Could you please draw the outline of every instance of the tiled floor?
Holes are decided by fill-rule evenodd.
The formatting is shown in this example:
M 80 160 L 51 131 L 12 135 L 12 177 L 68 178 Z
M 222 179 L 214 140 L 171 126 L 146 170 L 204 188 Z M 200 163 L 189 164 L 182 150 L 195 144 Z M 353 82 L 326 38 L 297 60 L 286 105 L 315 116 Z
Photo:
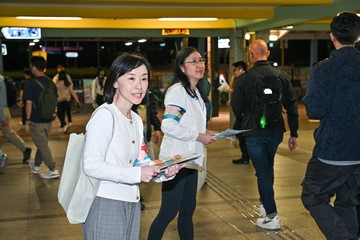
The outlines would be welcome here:
M 208 165 L 207 182 L 198 194 L 197 201 L 197 207 L 193 218 L 195 226 L 195 239 L 212 239 L 216 240 L 247 239 L 303 239 L 312 240 L 325 239 L 320 232 L 309 214 L 302 205 L 300 198 L 301 189 L 300 185 L 305 172 L 306 164 L 311 154 L 313 143 L 312 134 L 317 124 L 308 122 L 304 112 L 304 107 L 299 105 L 301 118 L 299 136 L 299 147 L 294 151 L 289 151 L 287 147 L 288 132 L 276 155 L 275 174 L 275 192 L 279 215 L 282 223 L 280 231 L 267 231 L 255 226 L 254 222 L 258 216 L 257 210 L 258 198 L 256 179 L 252 165 L 233 165 L 231 160 L 239 157 L 240 153 L 238 148 L 233 146 L 232 141 L 222 139 L 213 144 L 208 146 Z M 28 165 L 21 163 L 22 154 L 15 147 L 4 139 L 0 132 L 0 141 L 4 143 L 1 149 L 9 155 L 8 167 L 0 173 L 0 240 L 11 240 L 34 239 L 38 240 L 69 239 L 82 239 L 81 225 L 70 225 L 57 201 L 57 191 L 60 180 L 45 180 L 30 171 Z M 157 213 L 160 205 L 160 184 L 154 183 L 141 185 L 142 194 L 145 200 L 146 209 L 142 212 L 141 229 L 141 239 L 146 239 L 149 226 Z M 50 139 L 50 146 L 58 168 L 62 169 L 67 144 L 68 134 L 61 134 L 56 130 L 59 122 L 55 121 Z M 229 127 L 229 108 L 223 107 L 220 112 L 220 116 L 212 119 L 209 128 L 215 130 L 224 130 Z M 82 132 L 89 117 L 89 113 L 84 113 L 73 115 L 74 124 L 68 132 Z M 23 137 L 26 143 L 35 149 L 28 132 L 19 125 L 19 118 L 15 117 L 12 121 L 13 128 Z M 178 239 L 175 219 L 168 227 L 163 239 L 174 240 Z M 47 170 L 42 166 L 41 171 Z

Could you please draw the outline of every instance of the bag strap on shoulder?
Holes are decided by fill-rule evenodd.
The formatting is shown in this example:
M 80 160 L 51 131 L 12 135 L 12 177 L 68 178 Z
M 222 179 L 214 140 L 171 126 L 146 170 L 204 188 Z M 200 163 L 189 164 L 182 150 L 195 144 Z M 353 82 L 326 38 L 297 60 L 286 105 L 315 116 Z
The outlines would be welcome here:
M 39 79 L 34 78 L 34 82 L 39 86 L 42 88 L 40 89 L 45 89 L 44 85 L 38 80 Z
M 114 113 L 110 106 L 106 105 L 104 105 L 104 108 L 110 111 L 112 115 L 113 121 L 112 134 L 112 138 L 113 138 L 115 126 L 115 120 Z M 98 111 L 103 108 L 98 107 L 93 113 L 91 117 L 93 117 L 97 112 Z M 85 128 L 84 134 L 86 135 L 86 130 Z
M 43 89 L 45 89 L 45 87 L 37 78 L 33 78 L 34 82 Z M 47 77 L 47 78 L 49 81 L 49 83 L 47 87 L 50 87 L 52 83 L 53 84 L 54 84 L 52 80 L 51 79 Z

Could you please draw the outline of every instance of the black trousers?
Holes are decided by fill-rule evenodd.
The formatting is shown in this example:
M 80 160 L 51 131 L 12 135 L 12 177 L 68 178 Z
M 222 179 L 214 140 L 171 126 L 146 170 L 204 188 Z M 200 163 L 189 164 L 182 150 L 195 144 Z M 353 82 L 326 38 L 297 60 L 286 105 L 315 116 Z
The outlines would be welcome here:
M 358 198 L 360 193 L 360 165 L 340 166 L 326 164 L 313 157 L 309 161 L 304 179 L 302 183 L 303 190 L 301 198 L 305 207 L 310 213 L 316 222 L 322 232 L 328 240 L 339 240 L 354 239 L 357 237 L 358 229 L 357 206 L 359 202 Z M 335 200 L 333 205 L 330 204 L 331 198 L 335 196 Z
M 197 170 L 182 168 L 173 180 L 162 182 L 162 201 L 159 213 L 152 223 L 149 231 L 148 240 L 157 240 L 161 239 L 168 225 L 176 216 L 179 212 L 177 225 L 180 239 L 183 240 L 190 240 L 194 239 L 194 233 L 192 217 L 196 207 L 197 184 L 198 174 Z
M 64 101 L 62 102 L 58 102 L 57 110 L 57 114 L 61 124 L 60 127 L 63 128 L 66 124 L 65 117 L 65 113 L 67 116 L 69 124 L 71 122 L 72 122 L 71 110 L 71 106 L 70 101 Z
M 242 154 L 242 157 L 240 157 L 244 160 L 249 160 L 249 156 L 248 151 L 246 145 L 245 137 L 241 134 L 237 134 L 236 136 L 239 141 L 240 150 Z M 233 128 L 237 130 L 241 130 L 242 117 L 236 117 L 235 122 Z

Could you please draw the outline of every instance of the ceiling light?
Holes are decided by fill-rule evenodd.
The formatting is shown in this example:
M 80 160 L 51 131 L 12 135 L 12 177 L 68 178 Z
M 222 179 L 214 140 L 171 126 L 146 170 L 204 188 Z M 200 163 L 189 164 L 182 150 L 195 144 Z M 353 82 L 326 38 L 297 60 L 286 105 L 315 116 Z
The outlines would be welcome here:
M 34 42 L 30 42 L 29 45 L 30 46 L 35 46 L 35 43 Z
M 163 21 L 215 21 L 219 19 L 217 18 L 158 18 L 158 20 Z
M 282 29 L 293 29 L 293 26 L 291 25 L 287 26 L 282 27 Z
M 147 41 L 146 39 L 140 39 L 139 38 L 138 43 L 143 43 Z
M 41 41 L 38 39 L 34 39 L 33 42 L 36 42 L 34 43 Z
M 277 41 L 278 40 L 278 36 L 276 35 L 274 35 L 270 34 L 269 36 L 269 40 L 272 41 Z
M 55 17 L 47 16 L 49 17 L 33 16 L 18 16 L 15 18 L 22 20 L 80 20 L 83 18 L 79 17 Z
M 125 46 L 130 46 L 134 43 L 130 42 L 127 42 L 126 41 Z

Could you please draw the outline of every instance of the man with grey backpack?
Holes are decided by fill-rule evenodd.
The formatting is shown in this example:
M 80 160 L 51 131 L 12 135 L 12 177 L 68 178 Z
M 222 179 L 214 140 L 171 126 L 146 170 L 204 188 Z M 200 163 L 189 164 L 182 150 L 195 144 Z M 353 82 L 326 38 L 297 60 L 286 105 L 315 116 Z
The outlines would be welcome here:
M 55 85 L 51 79 L 45 75 L 44 71 L 47 65 L 46 60 L 40 56 L 33 56 L 30 61 L 30 67 L 36 77 L 30 80 L 25 84 L 23 97 L 26 101 L 26 120 L 29 125 L 31 136 L 37 148 L 35 159 L 29 162 L 29 165 L 33 173 L 38 174 L 40 173 L 40 167 L 43 162 L 48 167 L 48 171 L 41 176 L 46 179 L 55 178 L 59 178 L 60 175 L 58 170 L 56 170 L 55 165 L 48 143 L 48 136 L 50 135 L 52 120 L 56 110 L 57 100 L 57 90 Z

